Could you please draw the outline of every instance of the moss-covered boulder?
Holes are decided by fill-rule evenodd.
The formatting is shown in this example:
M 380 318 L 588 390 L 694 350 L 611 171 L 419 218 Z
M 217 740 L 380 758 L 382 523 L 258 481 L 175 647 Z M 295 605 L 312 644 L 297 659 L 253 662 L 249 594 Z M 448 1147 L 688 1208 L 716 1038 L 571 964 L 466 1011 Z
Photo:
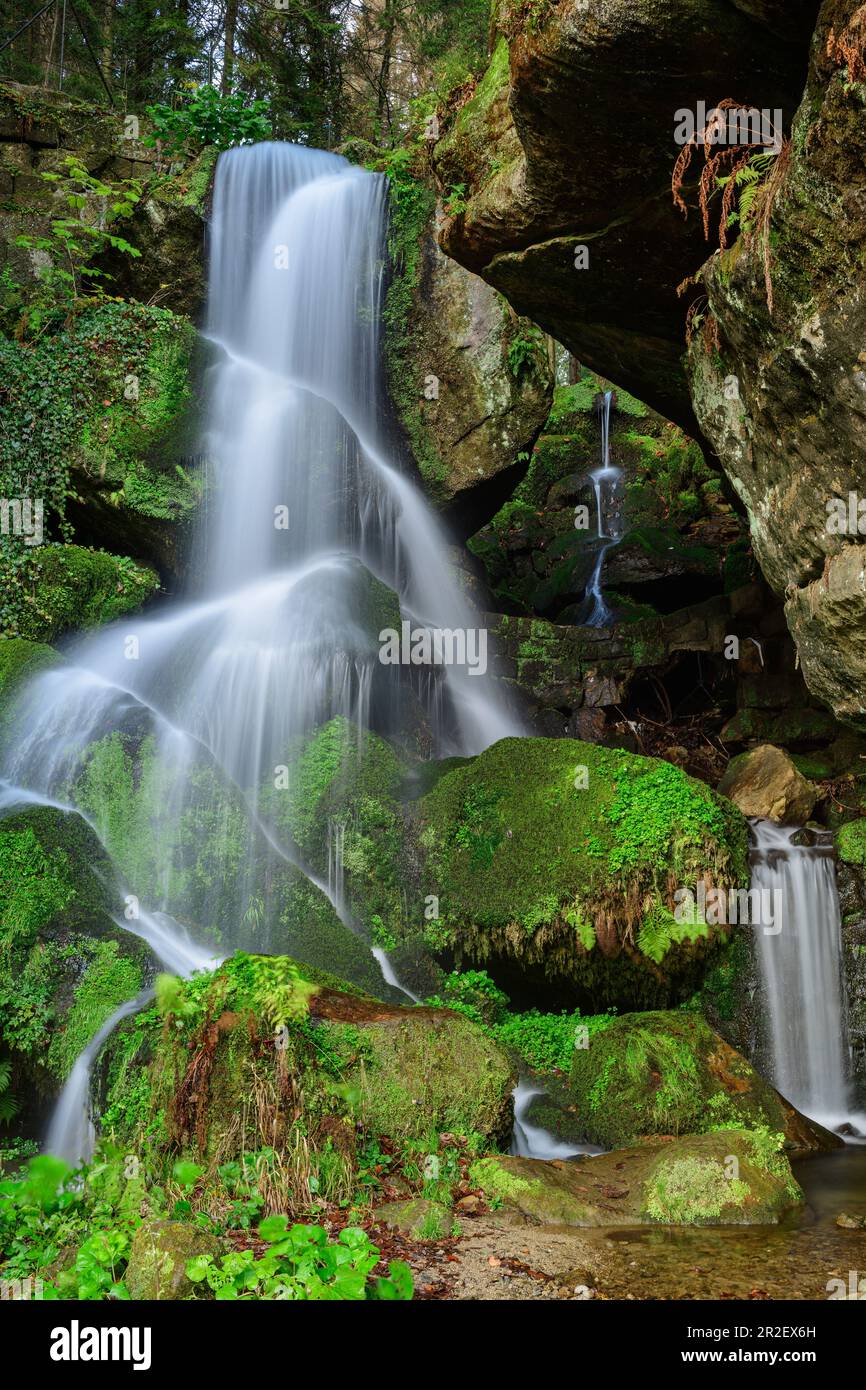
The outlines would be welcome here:
M 375 1208 L 374 1217 L 377 1223 L 418 1240 L 438 1240 L 449 1234 L 453 1219 L 450 1209 L 441 1203 L 423 1198 L 415 1198 L 400 1202 L 389 1203 Z
M 151 568 L 130 559 L 75 545 L 50 544 L 25 551 L 14 568 L 14 592 L 7 592 L 0 614 L 5 633 L 36 643 L 49 643 L 70 629 L 83 629 L 114 620 L 140 608 L 159 589 L 159 578 Z
M 23 1069 L 38 1093 L 52 1093 L 68 1074 L 78 1054 L 114 1009 L 137 994 L 156 965 L 145 943 L 116 924 L 124 904 L 114 885 L 114 870 L 92 830 L 80 816 L 44 807 L 29 807 L 0 819 L 0 1039 L 12 1053 L 15 1069 Z
M 203 1256 L 219 1257 L 221 1245 L 214 1235 L 187 1222 L 168 1220 L 150 1220 L 142 1223 L 135 1232 L 124 1279 L 130 1298 L 141 1301 L 186 1299 L 194 1294 L 195 1286 L 186 1274 L 187 1260 Z
M 397 1142 L 426 1141 L 437 1147 L 439 1132 L 474 1135 L 485 1144 L 502 1142 L 510 1132 L 513 1068 L 507 1057 L 481 1028 L 449 1010 L 386 1005 L 285 957 L 238 954 L 214 972 L 177 985 L 160 1001 L 168 1029 L 155 1010 L 137 1024 L 123 1024 L 106 1048 L 102 1111 L 121 1143 L 148 1134 L 148 1146 L 158 1163 L 167 1164 L 174 1153 L 190 1153 L 215 1165 L 268 1144 L 283 1156 L 294 1155 L 304 1173 L 317 1177 L 320 1193 L 355 1171 L 356 1133 Z
M 174 751 L 137 720 L 127 729 L 109 734 L 89 747 L 71 794 L 75 804 L 90 816 L 120 873 L 146 907 L 164 907 L 202 939 L 228 951 L 237 947 L 278 952 L 289 951 L 310 965 L 333 971 L 371 992 L 393 997 L 365 940 L 344 925 L 325 893 L 291 858 L 293 842 L 288 832 L 284 847 L 264 830 L 245 798 L 204 749 L 197 749 L 190 761 L 179 765 Z M 321 869 L 327 877 L 327 858 Z
M 802 1201 L 802 1192 L 773 1136 L 733 1128 L 718 1132 L 622 1149 L 597 1157 L 583 1157 L 568 1162 L 494 1156 L 478 1161 L 471 1175 L 485 1197 L 535 1223 L 595 1227 L 647 1224 L 686 1225 L 773 1225 Z
M 687 1011 L 628 1013 L 591 1034 L 588 1047 L 574 1051 L 567 1087 L 575 1127 L 585 1139 L 609 1149 L 627 1145 L 644 1136 L 705 1133 L 723 1126 L 781 1133 L 792 1152 L 837 1147 L 839 1140 L 795 1111 L 754 1069 L 746 1058 L 712 1030 L 700 1014 Z
M 436 917 L 427 916 L 425 932 L 431 946 L 508 976 L 509 970 L 523 989 L 530 982 L 598 1008 L 659 1007 L 693 990 L 727 932 L 699 920 L 677 920 L 673 896 L 678 886 L 694 888 L 700 879 L 719 887 L 748 884 L 746 823 L 733 805 L 670 764 L 568 739 L 505 739 L 473 759 L 441 765 L 435 785 L 412 806 L 412 831 L 418 862 L 416 879 L 427 902 L 435 900 Z

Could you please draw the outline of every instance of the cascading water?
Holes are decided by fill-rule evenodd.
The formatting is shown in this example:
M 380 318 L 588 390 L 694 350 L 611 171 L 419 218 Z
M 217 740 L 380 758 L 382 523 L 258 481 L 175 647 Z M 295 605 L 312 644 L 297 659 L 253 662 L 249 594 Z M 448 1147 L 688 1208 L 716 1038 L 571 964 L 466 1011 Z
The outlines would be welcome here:
M 777 894 L 778 909 L 771 929 L 756 925 L 757 953 L 769 1034 L 771 1079 L 779 1091 L 803 1112 L 832 1129 L 845 1124 L 859 1128 L 863 1118 L 851 1116 L 850 1052 L 847 1038 L 840 913 L 832 841 L 828 832 L 806 832 L 765 821 L 752 822 L 752 888 Z M 795 843 L 795 837 L 808 838 L 809 843 Z
M 550 1132 L 529 1120 L 529 1112 L 535 1099 L 546 1094 L 544 1090 L 537 1086 L 528 1077 L 521 1077 L 513 1092 L 514 1120 L 510 1150 L 513 1155 L 548 1160 L 561 1160 L 583 1155 L 596 1155 L 604 1151 L 597 1146 L 587 1144 L 576 1145 L 557 1140 Z
M 303 872 L 352 928 L 342 897 L 341 847 L 332 843 L 332 881 L 310 869 L 282 823 L 273 794 L 274 774 L 300 736 L 340 715 L 350 728 L 399 734 L 407 700 L 423 708 L 438 753 L 477 753 L 501 737 L 523 733 L 504 696 L 482 670 L 455 663 L 417 670 L 382 664 L 379 637 L 386 586 L 399 597 L 400 614 L 415 627 L 470 632 L 478 620 L 448 568 L 446 540 L 419 490 L 386 461 L 379 418 L 378 341 L 387 203 L 385 178 L 359 170 L 340 157 L 287 144 L 267 143 L 222 154 L 217 168 L 212 217 L 207 335 L 213 346 L 206 448 L 217 490 L 197 542 L 197 592 L 149 617 L 108 628 L 71 646 L 68 665 L 37 678 L 26 693 L 0 763 L 9 805 L 29 799 L 85 812 L 149 915 L 171 939 L 175 920 L 255 922 L 261 917 L 261 847 Z M 136 869 L 136 843 L 115 843 L 111 818 L 95 800 L 92 751 L 110 735 L 151 751 L 149 834 L 160 848 L 155 869 Z M 225 860 L 190 905 L 182 846 L 191 825 L 208 824 Z M 87 1072 L 108 1023 L 79 1060 Z M 382 951 L 375 951 L 387 979 L 396 982 Z M 216 792 L 235 797 L 229 813 Z M 201 951 L 191 970 L 213 958 Z
M 595 493 L 599 547 L 594 568 L 587 585 L 586 596 L 592 605 L 584 625 L 596 627 L 608 626 L 613 620 L 613 614 L 605 600 L 601 583 L 604 564 L 608 551 L 622 539 L 617 494 L 622 470 L 610 463 L 610 420 L 613 392 L 608 390 L 601 398 L 599 411 L 601 426 L 601 467 L 591 474 Z

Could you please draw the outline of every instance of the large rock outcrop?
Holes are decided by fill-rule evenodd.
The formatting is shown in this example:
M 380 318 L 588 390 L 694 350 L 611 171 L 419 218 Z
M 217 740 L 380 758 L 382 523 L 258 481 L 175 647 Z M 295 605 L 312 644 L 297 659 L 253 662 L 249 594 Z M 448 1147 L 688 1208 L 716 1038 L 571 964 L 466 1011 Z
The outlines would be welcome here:
M 674 112 L 727 98 L 791 114 L 800 98 L 818 0 L 768 4 L 723 0 L 630 0 L 564 0 L 542 7 L 498 6 L 495 49 L 486 75 L 448 121 L 433 156 L 442 188 L 464 190 L 441 234 L 443 249 L 504 293 L 518 312 L 526 314 L 593 368 L 689 428 L 693 421 L 681 364 L 684 310 L 675 288 L 706 255 L 699 217 L 684 221 L 671 205 L 670 176 L 679 150 L 674 140 Z M 589 269 L 575 269 L 575 250 L 588 248 Z
M 532 324 L 518 317 L 498 291 L 442 253 L 435 237 L 445 213 L 426 182 L 406 176 L 393 195 L 390 233 L 393 277 L 386 294 L 384 354 L 391 400 L 403 436 L 415 461 L 428 496 L 445 514 L 460 538 L 470 534 L 493 515 L 526 470 L 527 456 L 548 414 L 553 390 L 552 346 Z
M 788 166 L 775 193 L 771 212 L 769 269 L 773 303 L 769 308 L 762 238 L 741 239 L 707 264 L 703 277 L 719 336 L 719 351 L 708 351 L 699 334 L 693 343 L 690 364 L 695 410 L 749 513 L 755 551 L 770 585 L 786 599 L 786 614 L 808 687 L 842 719 L 866 728 L 866 564 L 862 458 L 866 444 L 866 316 L 862 256 L 866 227 L 866 134 L 863 118 L 863 71 L 851 73 L 839 42 L 849 36 L 863 63 L 863 7 L 854 0 L 826 0 L 814 39 L 806 94 L 794 123 Z M 737 391 L 724 388 L 729 377 L 737 377 Z

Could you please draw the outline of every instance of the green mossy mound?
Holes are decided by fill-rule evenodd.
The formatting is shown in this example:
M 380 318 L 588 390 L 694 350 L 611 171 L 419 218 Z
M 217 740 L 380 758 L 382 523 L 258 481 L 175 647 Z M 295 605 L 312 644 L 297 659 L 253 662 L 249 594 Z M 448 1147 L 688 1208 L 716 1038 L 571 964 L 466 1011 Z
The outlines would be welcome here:
M 250 810 L 238 790 L 203 752 L 183 771 L 182 786 L 178 787 L 178 767 L 164 756 L 154 735 L 116 732 L 92 745 L 74 791 L 74 801 L 90 815 L 106 848 L 132 890 L 146 903 L 150 894 L 171 905 L 172 914 L 217 946 L 291 953 L 312 966 L 331 969 L 369 991 L 392 997 L 368 945 L 342 923 L 324 893 L 280 853 L 252 822 Z
M 799 1150 L 832 1147 L 834 1142 L 827 1132 L 798 1114 L 758 1075 L 747 1059 L 716 1034 L 699 1014 L 685 1011 L 626 1014 L 592 1034 L 587 1048 L 574 1050 L 567 1088 L 576 1127 L 587 1140 L 609 1149 L 629 1144 L 644 1136 L 706 1133 L 726 1126 L 783 1134 L 788 1147 Z
M 122 1026 L 105 1047 L 103 1126 L 121 1143 L 147 1142 L 149 1152 L 167 1167 L 177 1153 L 193 1155 L 215 1166 L 267 1145 L 288 1158 L 292 1153 L 321 1177 L 322 1192 L 335 1171 L 354 1172 L 358 1135 L 400 1142 L 431 1139 L 442 1131 L 475 1136 L 487 1145 L 505 1140 L 510 1129 L 513 1068 L 504 1053 L 477 1025 L 446 1010 L 389 1006 L 286 957 L 235 954 L 216 971 L 160 990 L 162 1016 L 155 1010 Z
M 51 544 L 25 551 L 14 565 L 16 592 L 7 596 L 0 613 L 6 635 L 22 638 L 35 643 L 49 643 L 68 630 L 89 628 L 121 617 L 140 608 L 159 588 L 159 578 L 153 570 L 130 559 L 74 545 Z
M 725 935 L 703 922 L 678 922 L 672 912 L 675 888 L 694 887 L 700 878 L 721 888 L 748 884 L 746 823 L 735 807 L 670 764 L 568 739 L 506 739 L 459 766 L 443 765 L 437 784 L 415 805 L 414 826 L 423 892 L 438 897 L 439 919 L 429 924 L 430 943 L 474 964 L 509 960 L 544 982 L 558 982 L 588 996 L 593 1008 L 661 1006 L 691 992 Z
M 144 1301 L 187 1299 L 195 1295 L 196 1287 L 185 1273 L 188 1260 L 202 1256 L 218 1257 L 221 1250 L 220 1243 L 213 1234 L 185 1222 L 168 1220 L 151 1220 L 141 1223 L 134 1235 L 124 1280 L 130 1299 Z
M 692 1225 L 775 1224 L 803 1199 L 801 1191 L 774 1136 L 730 1128 L 716 1133 L 686 1137 L 662 1144 L 648 1144 L 566 1163 L 496 1156 L 480 1160 L 472 1170 L 472 1178 L 489 1201 L 495 1201 L 534 1222 L 585 1227 L 624 1226 L 642 1224 Z
M 138 992 L 154 964 L 145 943 L 116 925 L 113 914 L 120 909 L 120 899 L 112 894 L 113 869 L 95 835 L 79 816 L 41 807 L 23 810 L 0 821 L 0 1040 L 11 1052 L 16 1070 L 22 1067 L 38 1092 L 51 1093 L 68 1074 L 79 1052 L 111 1013 Z

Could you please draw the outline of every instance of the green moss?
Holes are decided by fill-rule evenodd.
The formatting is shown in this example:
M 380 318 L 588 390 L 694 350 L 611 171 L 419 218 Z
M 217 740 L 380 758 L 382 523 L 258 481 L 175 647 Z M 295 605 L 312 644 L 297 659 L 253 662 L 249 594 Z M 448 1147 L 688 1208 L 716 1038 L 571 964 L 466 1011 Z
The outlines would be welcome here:
M 714 1224 L 727 1206 L 742 1207 L 749 1193 L 747 1184 L 738 1179 L 728 1179 L 722 1165 L 715 1161 L 692 1156 L 686 1156 L 662 1165 L 648 1184 L 646 1196 L 646 1210 L 651 1219 L 669 1224 Z
M 786 1120 L 777 1095 L 744 1058 L 715 1034 L 698 1014 L 683 1011 L 626 1014 L 592 1035 L 589 1048 L 573 1052 L 568 1092 L 578 1110 L 587 1139 L 611 1148 L 624 1146 L 645 1135 L 698 1134 L 729 1126 L 780 1131 Z
M 672 765 L 570 740 L 505 739 L 465 765 L 445 775 L 417 806 L 417 830 L 427 891 L 439 893 L 443 924 L 452 926 L 468 953 L 480 959 L 493 948 L 532 958 L 531 942 L 542 932 L 545 958 L 567 971 L 575 967 L 599 937 L 610 942 L 612 923 L 619 938 L 644 927 L 644 944 L 657 961 L 708 934 L 703 926 L 682 928 L 665 916 L 663 930 L 649 931 L 647 913 L 668 911 L 673 883 L 693 883 L 709 872 L 715 882 L 748 883 L 746 823 L 725 801 Z M 588 770 L 588 786 L 575 788 L 577 768 Z
M 861 866 L 866 864 L 866 817 L 858 820 L 848 822 L 840 827 L 837 837 L 837 846 L 840 857 L 844 862 Z
M 162 990 L 161 1005 L 168 1028 L 153 1015 L 108 1044 L 111 1083 L 105 1111 L 127 1143 L 132 1124 L 157 1135 L 157 1148 L 195 1149 L 222 1162 L 244 1149 L 291 1139 L 283 1119 L 276 1118 L 264 1137 L 257 1129 L 270 1105 L 278 1118 L 287 1075 L 292 1079 L 292 1130 L 316 1154 L 329 1145 L 336 1121 L 348 1121 L 349 1132 L 394 1141 L 428 1141 L 442 1130 L 480 1137 L 487 1144 L 508 1135 L 513 1069 L 497 1045 L 469 1020 L 442 1010 L 388 1009 L 369 997 L 336 990 L 323 975 L 318 998 L 311 970 L 284 957 L 256 957 L 237 953 L 216 971 Z M 130 1060 L 149 1058 L 149 1112 L 143 1121 L 138 1100 L 129 1114 L 118 1092 L 128 1086 Z M 191 1093 L 182 1078 L 202 1066 L 202 1081 Z M 281 1030 L 280 1047 L 272 1046 L 275 1026 Z M 455 1089 L 454 1077 L 459 1071 L 462 1085 Z M 315 1014 L 307 1013 L 312 993 Z
M 159 587 L 159 577 L 150 569 L 131 560 L 72 545 L 46 545 L 27 551 L 14 571 L 19 600 L 4 615 L 6 632 L 34 642 L 50 642 L 71 628 L 87 628 L 116 619 L 139 608 Z
M 53 921 L 75 896 L 71 863 L 60 847 L 46 849 L 31 826 L 26 824 L 18 829 L 8 822 L 0 822 L 0 937 L 4 945 L 30 944 L 40 929 Z
M 531 1183 L 518 1175 L 510 1172 L 502 1166 L 496 1158 L 491 1157 L 478 1160 L 470 1169 L 470 1182 L 481 1191 L 488 1200 L 503 1200 L 531 1190 Z
M 67 1077 L 77 1057 L 100 1027 L 119 1005 L 134 997 L 142 986 L 142 970 L 139 960 L 121 954 L 116 940 L 106 939 L 91 942 L 80 939 L 76 949 L 84 968 L 82 976 L 75 987 L 72 1005 L 64 1018 L 62 1027 L 54 1031 L 48 1053 L 48 1065 L 61 1080 Z

